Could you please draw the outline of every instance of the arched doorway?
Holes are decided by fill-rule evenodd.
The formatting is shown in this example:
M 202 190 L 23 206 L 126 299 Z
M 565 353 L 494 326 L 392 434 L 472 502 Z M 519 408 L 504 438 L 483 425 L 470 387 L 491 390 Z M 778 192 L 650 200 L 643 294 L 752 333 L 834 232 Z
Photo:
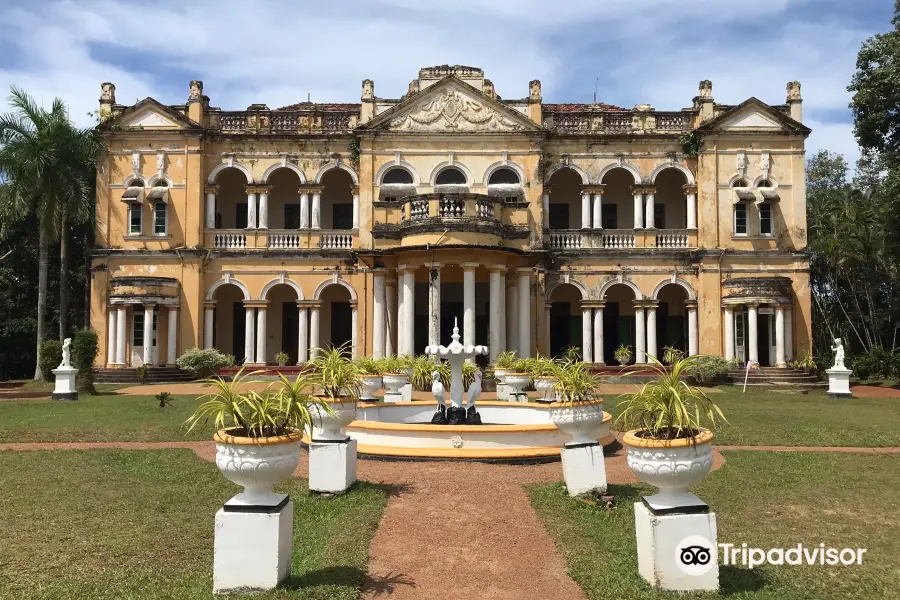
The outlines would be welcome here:
M 634 305 L 636 298 L 635 292 L 628 286 L 624 284 L 614 284 L 604 293 L 605 305 L 603 314 L 604 354 L 603 360 L 608 365 L 616 365 L 615 352 L 620 346 L 629 346 L 632 352 L 632 362 L 637 358 L 635 309 Z
M 688 182 L 686 177 L 682 171 L 676 168 L 666 168 L 659 172 L 655 179 L 654 218 L 653 227 L 660 229 L 685 229 L 687 225 L 686 197 L 683 188 Z
M 244 294 L 238 286 L 233 284 L 225 284 L 218 287 L 213 294 L 215 305 L 213 316 L 213 346 L 224 353 L 234 355 L 236 363 L 242 363 L 246 360 L 245 351 L 245 319 Z
M 567 348 L 574 347 L 583 352 L 583 333 L 582 294 L 579 288 L 571 284 L 561 284 L 552 290 L 550 298 L 550 356 L 555 357 L 561 356 Z
M 244 229 L 248 227 L 248 221 L 247 176 L 240 170 L 230 166 L 218 173 L 215 180 L 217 186 L 216 197 L 215 229 Z
M 657 358 L 661 360 L 666 347 L 674 348 L 680 351 L 686 356 L 688 355 L 688 316 L 686 303 L 689 298 L 687 291 L 680 285 L 674 284 L 667 284 L 660 289 L 657 295 L 659 303 L 657 310 L 656 322 L 657 350 L 658 354 Z
M 582 207 L 581 190 L 583 183 L 582 176 L 573 169 L 564 167 L 554 172 L 549 181 L 550 195 L 549 204 L 548 227 L 553 230 L 578 229 L 582 228 Z
M 268 199 L 268 228 L 273 229 L 299 229 L 301 221 L 300 212 L 300 195 L 299 188 L 301 184 L 300 178 L 296 172 L 288 168 L 278 168 L 269 175 L 267 182 L 271 186 Z
M 288 284 L 277 284 L 268 290 L 265 298 L 268 302 L 266 309 L 267 313 L 266 324 L 266 352 L 265 357 L 257 357 L 257 362 L 276 362 L 276 355 L 280 352 L 285 352 L 289 357 L 287 364 L 297 364 L 299 359 L 299 308 L 297 302 L 300 299 L 296 290 Z
M 320 317 L 319 346 L 323 348 L 346 346 L 350 353 L 355 337 L 356 313 L 356 305 L 349 290 L 341 284 L 331 284 L 323 288 L 319 296 L 320 304 L 319 311 Z
M 353 229 L 353 192 L 354 184 L 353 179 L 347 171 L 339 168 L 331 168 L 320 177 L 323 188 L 320 211 L 320 225 L 322 229 L 341 230 L 348 230 Z
M 630 171 L 624 168 L 616 167 L 604 174 L 601 183 L 605 186 L 602 198 L 601 213 L 601 222 L 603 230 L 628 229 L 633 229 L 635 224 L 634 217 L 634 197 L 632 188 L 635 184 L 635 177 Z

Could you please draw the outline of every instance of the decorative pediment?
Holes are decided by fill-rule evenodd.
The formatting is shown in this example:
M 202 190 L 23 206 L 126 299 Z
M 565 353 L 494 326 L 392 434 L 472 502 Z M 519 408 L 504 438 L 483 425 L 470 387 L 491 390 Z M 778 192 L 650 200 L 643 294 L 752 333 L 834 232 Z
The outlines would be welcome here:
M 732 129 L 751 128 L 756 129 L 760 128 L 781 129 L 781 124 L 768 117 L 760 111 L 748 111 L 743 114 L 735 116 L 721 125 L 721 129 Z
M 744 102 L 724 112 L 701 126 L 700 130 L 706 132 L 730 132 L 773 133 L 786 132 L 808 134 L 811 130 L 775 108 L 755 98 L 750 98 Z
M 147 98 L 126 109 L 116 118 L 115 125 L 124 128 L 149 129 L 187 129 L 196 128 L 198 125 L 184 115 L 173 109 L 162 104 L 151 98 Z
M 364 128 L 403 132 L 474 132 L 478 133 L 532 131 L 540 128 L 524 115 L 486 96 L 471 86 L 453 76 L 448 76 L 438 83 L 410 96 L 400 104 L 377 117 Z
M 159 128 L 183 128 L 179 124 L 159 112 L 152 109 L 145 109 L 139 113 L 131 115 L 122 121 L 121 126 L 126 127 Z

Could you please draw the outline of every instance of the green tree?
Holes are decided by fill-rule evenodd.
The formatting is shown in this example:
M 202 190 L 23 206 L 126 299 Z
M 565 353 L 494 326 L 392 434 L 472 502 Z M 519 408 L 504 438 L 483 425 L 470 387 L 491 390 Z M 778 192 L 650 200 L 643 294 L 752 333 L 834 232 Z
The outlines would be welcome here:
M 40 343 L 46 336 L 46 321 L 50 241 L 56 238 L 60 239 L 60 338 L 66 337 L 68 309 L 68 255 L 71 224 L 90 219 L 94 200 L 94 162 L 102 148 L 101 136 L 93 129 L 77 129 L 72 125 L 63 101 L 57 97 L 49 110 L 42 108 L 24 91 L 13 86 L 9 100 L 12 112 L 0 116 L 0 171 L 3 181 L 0 191 L 0 236 L 8 236 L 11 224 L 34 215 L 37 221 L 38 239 L 37 359 L 34 378 L 42 378 L 40 363 Z

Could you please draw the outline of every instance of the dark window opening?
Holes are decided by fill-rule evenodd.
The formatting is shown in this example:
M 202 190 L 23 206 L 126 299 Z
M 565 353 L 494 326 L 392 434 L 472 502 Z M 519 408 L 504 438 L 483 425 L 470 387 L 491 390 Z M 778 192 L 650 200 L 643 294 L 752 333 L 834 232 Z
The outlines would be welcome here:
M 413 184 L 413 178 L 409 172 L 402 168 L 392 168 L 382 177 L 382 184 Z
M 665 205 L 657 203 L 654 203 L 654 227 L 658 229 L 665 229 Z
M 300 206 L 297 204 L 286 204 L 284 207 L 284 225 L 285 229 L 300 229 Z
M 760 231 L 760 235 L 772 235 L 772 220 L 771 205 L 764 203 L 759 205 Z
M 569 229 L 569 206 L 566 204 L 549 204 L 549 229 Z
M 240 229 L 247 228 L 248 224 L 248 204 L 245 202 L 241 202 L 235 204 L 235 228 Z
M 489 185 L 498 184 L 520 184 L 521 182 L 519 176 L 513 169 L 507 168 L 500 168 L 492 173 L 488 182 Z
M 617 220 L 617 206 L 609 204 L 601 204 L 601 224 L 604 229 L 617 229 L 618 225 Z
M 742 179 L 738 179 L 740 180 L 735 181 L 733 185 L 733 187 L 748 187 L 746 181 Z
M 466 184 L 466 179 L 464 174 L 458 169 L 450 167 L 440 172 L 437 177 L 435 183 L 436 185 L 457 184 Z
M 734 230 L 735 234 L 747 234 L 747 205 L 741 203 L 734 206 Z
M 334 204 L 332 212 L 333 225 L 333 229 L 352 229 L 352 204 Z

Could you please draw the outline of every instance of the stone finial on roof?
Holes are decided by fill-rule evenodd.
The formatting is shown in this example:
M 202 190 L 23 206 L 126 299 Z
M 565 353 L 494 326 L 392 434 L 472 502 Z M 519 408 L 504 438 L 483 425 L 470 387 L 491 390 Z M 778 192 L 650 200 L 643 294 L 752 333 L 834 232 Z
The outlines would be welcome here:
M 115 97 L 115 90 L 116 88 L 114 84 L 110 82 L 105 82 L 101 84 L 101 95 L 100 102 L 106 104 L 114 104 L 116 100 Z
M 796 101 L 802 101 L 801 90 L 801 85 L 799 81 L 789 81 L 786 86 L 787 98 L 787 102 Z
M 370 100 L 374 99 L 374 84 L 373 80 L 369 79 L 364 79 L 362 82 L 362 89 L 361 100 Z
M 529 82 L 529 100 L 536 102 L 541 101 L 541 81 L 536 79 Z
M 699 84 L 698 97 L 702 100 L 712 100 L 712 84 L 711 80 L 702 80 Z
M 193 102 L 197 102 L 202 100 L 203 94 L 203 82 L 200 80 L 192 80 L 189 85 L 189 101 Z

